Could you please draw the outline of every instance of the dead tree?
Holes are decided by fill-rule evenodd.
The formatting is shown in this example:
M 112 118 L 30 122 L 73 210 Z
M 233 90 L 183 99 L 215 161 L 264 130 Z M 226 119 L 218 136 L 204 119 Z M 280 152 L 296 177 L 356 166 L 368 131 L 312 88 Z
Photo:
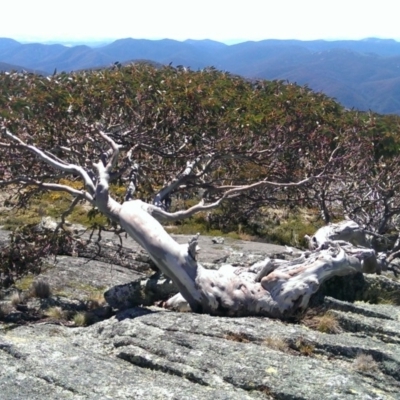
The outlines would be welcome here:
M 203 200 L 186 210 L 170 212 L 164 207 L 165 201 L 173 191 L 187 183 L 189 179 L 203 175 L 214 159 L 211 155 L 188 162 L 184 171 L 157 192 L 152 203 L 132 199 L 136 189 L 138 166 L 134 159 L 135 146 L 126 151 L 123 160 L 119 160 L 123 146 L 116 143 L 111 135 L 99 130 L 96 135 L 110 147 L 101 154 L 92 168 L 63 161 L 49 151 L 43 151 L 38 147 L 28 143 L 4 127 L 3 134 L 5 141 L 0 142 L 0 146 L 8 151 L 15 149 L 25 154 L 29 154 L 55 171 L 79 176 L 84 181 L 84 189 L 79 190 L 64 184 L 48 182 L 33 175 L 7 175 L 6 180 L 0 181 L 0 186 L 12 183 L 22 185 L 37 186 L 40 190 L 61 191 L 67 192 L 77 199 L 84 199 L 96 207 L 111 220 L 118 224 L 136 241 L 146 250 L 159 269 L 175 283 L 181 295 L 194 312 L 203 312 L 215 315 L 241 316 L 248 315 L 261 315 L 277 317 L 288 316 L 306 308 L 311 295 L 317 291 L 322 282 L 335 275 L 344 275 L 362 270 L 362 259 L 371 256 L 371 249 L 346 249 L 336 244 L 311 254 L 307 254 L 291 262 L 278 263 L 268 260 L 262 265 L 255 266 L 252 270 L 245 270 L 228 265 L 224 266 L 218 271 L 207 270 L 200 265 L 196 259 L 197 236 L 186 245 L 179 245 L 165 230 L 159 221 L 174 221 L 188 217 L 199 211 L 206 211 L 216 207 L 223 201 L 233 197 L 242 192 L 266 186 L 281 187 L 295 187 L 311 181 L 313 177 L 294 183 L 277 183 L 264 180 L 245 186 L 227 186 L 215 188 L 221 194 L 217 200 L 207 203 Z M 110 195 L 110 179 L 130 168 L 127 194 L 122 205 Z M 172 307 L 179 301 L 175 298 L 168 303 Z

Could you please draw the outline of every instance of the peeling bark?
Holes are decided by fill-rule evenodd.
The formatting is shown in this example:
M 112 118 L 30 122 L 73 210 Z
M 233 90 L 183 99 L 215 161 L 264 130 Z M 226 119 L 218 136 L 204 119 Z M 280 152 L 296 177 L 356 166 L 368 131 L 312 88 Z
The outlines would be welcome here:
M 367 232 L 360 227 L 355 221 L 349 220 L 345 220 L 337 223 L 331 223 L 317 230 L 317 232 L 311 237 L 305 236 L 309 243 L 309 248 L 312 250 L 321 249 L 333 242 L 338 244 L 345 248 L 350 249 L 352 245 L 362 248 L 372 248 L 367 237 Z M 374 251 L 370 256 L 365 258 L 362 262 L 362 272 L 367 273 L 381 273 L 382 267 L 385 263 L 385 259 L 379 256 L 378 258 Z
M 324 245 L 325 242 L 335 240 L 339 240 L 348 242 L 356 246 L 370 247 L 364 230 L 355 222 L 351 220 L 345 220 L 338 223 L 331 223 L 317 230 L 317 232 L 310 238 L 307 234 L 305 237 L 309 243 L 309 248 L 312 250 L 319 248 Z
M 369 249 L 353 248 L 347 251 L 333 242 L 328 249 L 319 250 L 313 253 L 308 253 L 292 261 L 274 260 L 268 259 L 248 269 L 224 265 L 217 271 L 200 269 L 196 281 L 204 296 L 205 301 L 202 305 L 202 311 L 215 315 L 241 316 L 258 315 L 281 318 L 285 318 L 305 310 L 312 295 L 318 290 L 322 283 L 334 276 L 343 276 L 362 271 L 362 261 L 372 256 L 375 252 Z M 178 294 L 166 302 L 165 307 L 185 311 L 187 307 L 182 295 Z

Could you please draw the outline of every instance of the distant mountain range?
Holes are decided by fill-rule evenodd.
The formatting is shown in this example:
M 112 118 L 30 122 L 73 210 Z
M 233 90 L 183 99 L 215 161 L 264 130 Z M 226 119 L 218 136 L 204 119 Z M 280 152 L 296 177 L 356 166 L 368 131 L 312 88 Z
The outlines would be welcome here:
M 400 114 L 400 43 L 393 40 L 372 38 L 358 41 L 333 41 L 267 40 L 256 42 L 251 41 L 232 45 L 228 45 L 210 40 L 187 40 L 183 42 L 167 39 L 161 40 L 121 39 L 100 47 L 90 47 L 86 45 L 80 45 L 69 47 L 58 44 L 22 44 L 12 39 L 0 38 L 0 70 L 23 69 L 34 72 L 51 74 L 56 70 L 60 72 L 105 67 L 118 62 L 124 63 L 137 60 L 149 60 L 162 64 L 183 65 L 195 70 L 210 66 L 249 78 L 288 80 L 302 85 L 306 84 L 314 90 L 323 92 L 336 99 L 346 107 L 379 112 Z

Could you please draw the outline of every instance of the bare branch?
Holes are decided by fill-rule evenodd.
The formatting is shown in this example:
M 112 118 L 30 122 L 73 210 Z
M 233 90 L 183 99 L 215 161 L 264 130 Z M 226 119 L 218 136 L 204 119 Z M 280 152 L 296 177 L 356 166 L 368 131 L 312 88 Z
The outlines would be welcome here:
M 61 214 L 60 219 L 61 219 L 57 226 L 55 230 L 55 234 L 65 223 L 65 218 L 72 212 L 75 207 L 83 198 L 83 196 L 78 196 L 74 198 L 74 199 L 71 203 L 70 207 L 65 211 Z
M 111 148 L 106 154 L 106 159 L 108 159 L 110 155 L 111 157 L 110 162 L 109 160 L 107 164 L 104 162 L 104 164 L 106 168 L 106 171 L 109 175 L 115 166 L 117 162 L 118 157 L 121 146 L 117 145 L 115 141 L 107 135 L 107 134 L 100 130 L 99 133 L 102 138 L 110 144 Z
M 203 199 L 196 205 L 186 210 L 183 210 L 172 213 L 167 212 L 158 207 L 148 205 L 148 212 L 155 218 L 162 221 L 175 221 L 187 218 L 199 212 L 213 209 L 217 207 L 225 200 L 236 196 L 243 192 L 258 188 L 263 186 L 286 187 L 297 187 L 309 182 L 321 176 L 319 175 L 316 177 L 310 177 L 298 182 L 282 183 L 272 182 L 265 180 L 250 185 L 240 186 L 226 186 L 215 188 L 219 190 L 230 188 L 216 201 L 209 204 L 205 204 Z
M 157 193 L 153 201 L 154 205 L 163 209 L 168 209 L 163 202 L 167 198 L 168 198 L 171 193 L 178 188 L 188 179 L 189 179 L 193 172 L 194 168 L 198 165 L 202 158 L 198 157 L 193 161 L 186 163 L 186 167 L 181 174 L 180 174 L 175 178 L 165 187 Z
M 198 241 L 200 234 L 201 233 L 197 233 L 194 237 L 189 240 L 188 245 L 188 253 L 193 260 L 196 260 L 196 254 L 198 250 Z
M 110 174 L 117 161 L 119 153 L 119 146 L 109 137 L 100 130 L 100 136 L 108 142 L 112 149 L 111 159 L 108 161 L 106 165 L 101 161 L 100 161 L 94 165 L 98 172 L 98 183 L 96 187 L 95 196 L 96 204 L 103 213 L 109 218 L 116 222 L 119 222 L 119 213 L 122 206 L 112 198 L 109 193 L 109 188 Z
M 57 160 L 53 157 L 47 154 L 43 151 L 32 145 L 28 145 L 19 138 L 7 130 L 5 130 L 4 134 L 24 148 L 34 154 L 40 159 L 48 164 L 54 168 L 62 171 L 80 175 L 84 181 L 86 187 L 92 195 L 95 191 L 95 187 L 87 172 L 81 167 L 73 164 L 69 164 L 61 162 Z
M 87 191 L 75 189 L 67 185 L 52 183 L 47 183 L 40 181 L 27 177 L 22 177 L 9 181 L 0 181 L 0 187 L 4 183 L 9 184 L 10 182 L 17 183 L 22 183 L 25 185 L 33 185 L 38 187 L 39 189 L 53 191 L 59 191 L 66 192 L 70 194 L 75 197 L 83 198 L 89 202 L 93 202 L 93 198 Z
M 139 170 L 139 165 L 135 162 L 132 166 L 131 171 L 129 177 L 129 182 L 125 196 L 125 201 L 128 201 L 133 200 L 134 197 L 133 197 L 137 187 L 138 178 Z

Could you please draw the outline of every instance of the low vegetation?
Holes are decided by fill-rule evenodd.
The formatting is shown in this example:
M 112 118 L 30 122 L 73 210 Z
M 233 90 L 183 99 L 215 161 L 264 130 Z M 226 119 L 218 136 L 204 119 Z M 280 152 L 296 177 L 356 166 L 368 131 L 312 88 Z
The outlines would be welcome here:
M 12 295 L 10 301 L 11 305 L 14 306 L 15 306 L 23 302 L 24 301 L 24 297 L 19 291 L 15 291 Z
M 3 303 L 4 304 L 0 304 L 0 321 L 6 317 L 6 316 L 10 314 L 10 313 L 13 309 L 12 305 L 11 304 Z
M 299 338 L 295 343 L 293 347 L 297 351 L 303 356 L 307 356 L 309 357 L 314 355 L 315 346 L 309 341 L 303 338 Z
M 359 353 L 353 362 L 353 368 L 358 371 L 364 373 L 374 373 L 378 371 L 379 369 L 378 364 L 371 355 L 363 353 Z
M 89 295 L 86 301 L 87 307 L 89 310 L 93 310 L 103 306 L 107 303 L 106 302 L 104 296 L 104 290 L 96 290 Z
M 289 346 L 288 342 L 284 339 L 279 337 L 273 336 L 265 338 L 263 344 L 268 347 L 272 349 L 277 350 L 283 352 L 288 352 L 289 350 Z
M 58 320 L 62 320 L 67 319 L 68 313 L 60 307 L 59 306 L 55 306 L 47 309 L 44 314 L 48 317 L 52 319 Z
M 92 314 L 88 312 L 77 312 L 73 317 L 73 319 L 72 319 L 75 325 L 75 326 L 80 327 L 87 326 L 93 323 L 94 321 L 94 319 L 93 314 Z
M 339 322 L 334 314 L 330 311 L 325 312 L 318 314 L 314 314 L 313 310 L 309 310 L 303 317 L 301 322 L 303 324 L 311 329 L 316 330 L 323 333 L 334 334 L 340 333 L 342 330 L 340 326 Z
M 42 299 L 48 298 L 51 296 L 51 292 L 50 285 L 47 281 L 40 279 L 34 281 L 30 289 L 30 294 L 32 297 L 36 297 Z
M 227 340 L 243 343 L 247 343 L 251 342 L 251 340 L 249 336 L 246 333 L 242 332 L 239 333 L 231 332 L 227 334 L 226 334 L 224 338 Z
M 36 321 L 39 319 L 47 319 L 70 326 L 86 326 L 105 318 L 111 316 L 111 310 L 106 304 L 103 294 L 103 290 L 96 289 L 91 292 L 85 300 L 77 300 L 73 298 L 52 294 L 49 283 L 43 280 L 34 280 L 26 290 L 17 290 L 6 296 L 0 303 L 0 320 L 5 320 L 12 324 L 19 320 L 24 321 Z M 36 298 L 41 299 L 40 306 L 38 309 Z

